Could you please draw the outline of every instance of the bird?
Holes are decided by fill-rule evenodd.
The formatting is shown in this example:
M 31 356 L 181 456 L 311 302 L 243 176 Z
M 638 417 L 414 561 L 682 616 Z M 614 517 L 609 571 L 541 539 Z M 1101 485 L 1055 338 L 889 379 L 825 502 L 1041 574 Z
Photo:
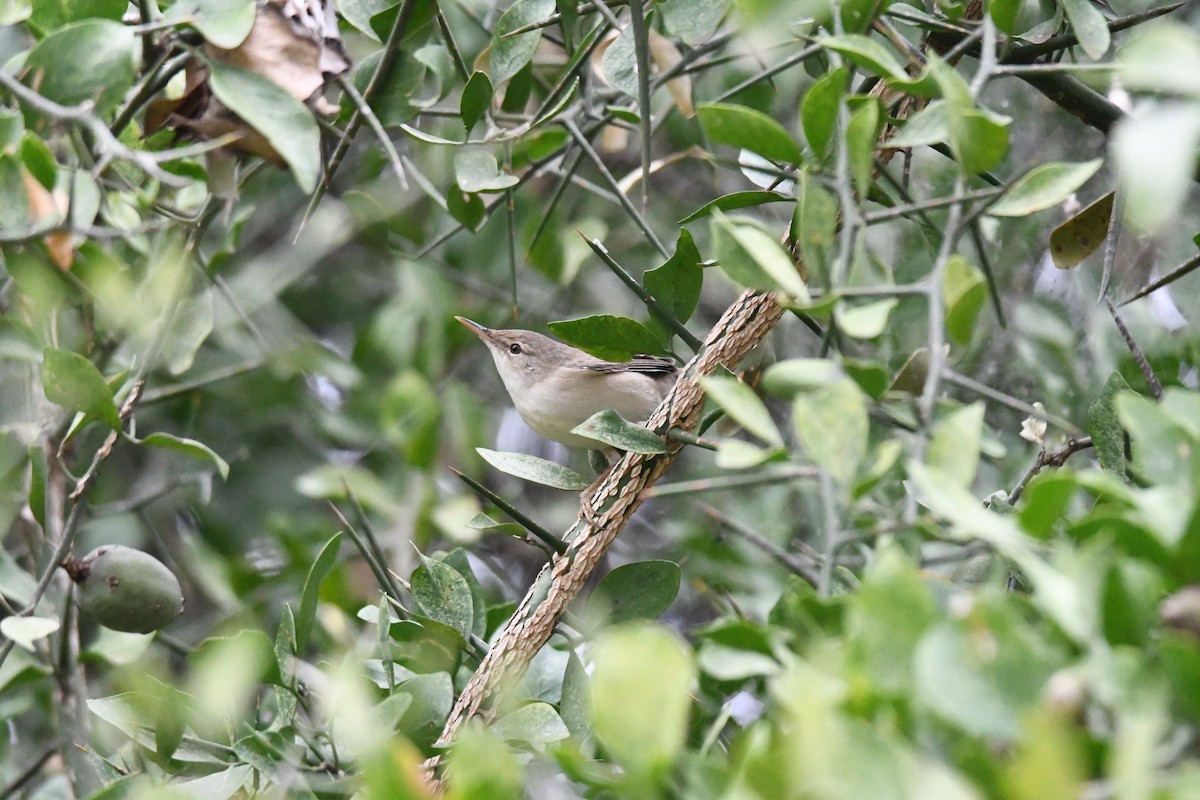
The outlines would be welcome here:
M 572 447 L 606 451 L 612 449 L 600 442 L 571 432 L 577 426 L 599 412 L 610 409 L 633 423 L 645 422 L 674 383 L 678 369 L 673 359 L 641 354 L 626 362 L 605 361 L 574 347 L 533 331 L 518 329 L 491 329 L 462 316 L 455 316 L 457 320 L 474 333 L 487 345 L 503 383 L 519 415 L 537 433 L 547 439 Z

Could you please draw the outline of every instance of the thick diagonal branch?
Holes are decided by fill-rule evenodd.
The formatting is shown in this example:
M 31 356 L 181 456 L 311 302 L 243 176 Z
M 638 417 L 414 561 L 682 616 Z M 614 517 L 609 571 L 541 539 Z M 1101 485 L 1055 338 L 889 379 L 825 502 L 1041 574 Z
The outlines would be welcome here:
M 558 618 L 580 590 L 607 549 L 643 501 L 643 492 L 665 472 L 678 450 L 660 455 L 625 454 L 584 504 L 578 518 L 564 536 L 570 547 L 546 566 L 459 697 L 437 742 L 440 747 L 452 742 L 463 723 L 480 712 L 485 702 L 506 685 L 520 679 L 537 651 L 548 641 Z M 784 311 L 769 293 L 746 291 L 726 311 L 647 424 L 660 433 L 672 428 L 692 429 L 698 421 L 705 397 L 697 379 L 723 366 L 734 368 L 765 336 Z M 425 764 L 431 770 L 438 764 L 436 756 Z

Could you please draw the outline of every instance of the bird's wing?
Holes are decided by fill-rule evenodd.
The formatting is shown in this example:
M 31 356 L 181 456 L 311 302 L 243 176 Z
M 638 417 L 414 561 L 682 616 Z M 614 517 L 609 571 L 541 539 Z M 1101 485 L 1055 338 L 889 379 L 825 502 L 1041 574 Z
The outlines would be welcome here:
M 643 354 L 638 354 L 629 362 L 611 362 L 599 361 L 588 364 L 582 368 L 589 371 L 607 373 L 632 372 L 656 375 L 672 374 L 678 369 L 672 359 Z

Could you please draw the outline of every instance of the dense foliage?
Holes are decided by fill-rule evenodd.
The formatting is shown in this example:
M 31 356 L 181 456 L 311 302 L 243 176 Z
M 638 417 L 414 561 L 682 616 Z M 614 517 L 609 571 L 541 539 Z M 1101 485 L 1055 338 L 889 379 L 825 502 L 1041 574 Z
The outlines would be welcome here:
M 592 483 L 589 461 L 523 429 L 482 345 L 453 318 L 541 330 L 611 361 L 649 352 L 688 359 L 741 290 L 769 291 L 788 313 L 743 365 L 702 379 L 710 410 L 699 429 L 658 436 L 605 417 L 593 428 L 628 450 L 684 447 L 524 675 L 456 736 L 443 765 L 448 797 L 931 798 L 1197 798 L 1200 786 L 1200 397 L 1195 359 L 1196 174 L 1200 135 L 1200 42 L 1190 6 L 1057 0 L 950 2 L 656 0 L 649 2 L 346 0 L 330 5 L 241 0 L 0 0 L 0 757 L 0 797 L 430 797 L 423 770 L 455 700 L 527 591 L 579 511 L 578 489 Z

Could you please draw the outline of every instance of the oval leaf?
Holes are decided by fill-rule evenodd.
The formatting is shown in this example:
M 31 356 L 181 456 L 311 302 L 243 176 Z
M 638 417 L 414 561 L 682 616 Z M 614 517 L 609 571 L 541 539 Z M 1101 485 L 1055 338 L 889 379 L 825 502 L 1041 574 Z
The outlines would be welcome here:
M 603 606 L 604 615 L 601 622 L 610 624 L 637 619 L 653 620 L 664 613 L 674 601 L 678 594 L 681 578 L 680 567 L 672 561 L 656 560 L 626 564 L 614 569 L 600 581 L 589 603 Z
M 44 351 L 42 377 L 43 387 L 48 400 L 71 411 L 81 412 L 101 420 L 115 430 L 121 430 L 119 414 L 108 385 L 99 371 L 87 358 L 71 351 L 48 348 Z
M 519 478 L 554 488 L 571 491 L 581 491 L 589 486 L 590 482 L 577 472 L 550 461 L 525 454 L 519 453 L 493 451 L 483 448 L 475 448 L 479 455 L 496 469 Z
M 594 415 L 573 429 L 571 433 L 601 442 L 621 450 L 644 454 L 661 454 L 669 451 L 662 438 L 645 427 L 628 421 L 612 410 L 605 410 Z
M 882 334 L 886 328 L 888 320 L 892 311 L 899 302 L 895 297 L 851 307 L 840 304 L 835 308 L 835 316 L 839 329 L 852 338 L 863 339 L 872 339 Z
M 714 211 L 711 227 L 721 267 L 734 281 L 746 287 L 767 290 L 781 289 L 803 306 L 811 302 L 804 282 L 792 260 L 775 237 L 756 224 L 747 220 L 732 220 L 719 211 Z
M 614 361 L 626 361 L 639 354 L 662 352 L 663 346 L 661 340 L 647 327 L 631 319 L 610 315 L 597 315 L 579 319 L 553 322 L 549 323 L 548 328 L 558 339 L 581 349 L 599 358 Z
M 140 443 L 144 445 L 174 450 L 201 459 L 209 461 L 214 464 L 223 480 L 228 478 L 229 467 L 228 463 L 209 447 L 201 442 L 191 439 L 174 436 L 166 433 L 156 432 L 145 437 Z
M 1051 234 L 1050 243 L 1051 256 L 1056 267 L 1066 269 L 1076 265 L 1098 248 L 1106 239 L 1111 219 L 1114 199 L 1114 192 L 1109 192 L 1058 226 Z
M 461 149 L 454 155 L 454 162 L 457 186 L 466 193 L 489 192 L 498 192 L 509 188 L 520 182 L 517 177 L 502 171 L 495 156 L 486 150 L 474 149 Z
M 1013 217 L 1025 216 L 1051 207 L 1058 204 L 1093 176 L 1103 163 L 1103 159 L 1096 159 L 1088 162 L 1078 163 L 1064 163 L 1058 162 L 1040 165 L 1019 178 L 988 211 L 990 215 Z
M 843 485 L 850 484 L 867 452 L 869 420 L 866 398 L 853 381 L 847 378 L 812 393 L 798 395 L 794 401 L 793 418 L 797 433 L 809 457 L 819 466 L 826 470 L 835 481 Z
M 24 649 L 32 652 L 36 641 L 57 631 L 60 627 L 60 620 L 53 618 L 9 616 L 0 621 L 0 633 Z
M 592 655 L 591 687 L 594 733 L 614 760 L 633 776 L 644 780 L 660 775 L 668 769 L 685 744 L 690 704 L 689 693 L 695 680 L 695 669 L 687 648 L 673 632 L 659 626 L 637 625 L 610 630 L 597 638 Z
M 706 134 L 712 141 L 749 150 L 766 158 L 785 163 L 799 163 L 801 159 L 799 146 L 787 131 L 775 120 L 759 111 L 744 106 L 714 103 L 701 105 L 697 109 L 697 115 Z
M 302 191 L 311 192 L 315 186 L 320 171 L 319 132 L 316 122 L 306 106 L 273 81 L 254 73 L 217 62 L 209 62 L 210 80 L 214 94 L 229 108 L 265 137 L 272 147 L 288 165 Z
M 457 631 L 466 639 L 471 635 L 474 616 L 473 602 L 469 584 L 459 572 L 444 562 L 429 558 L 418 552 L 421 563 L 412 575 L 410 584 L 414 601 L 420 613 Z
M 492 84 L 498 85 L 510 79 L 529 63 L 537 49 L 542 30 L 538 28 L 513 36 L 508 34 L 532 23 L 543 20 L 552 14 L 555 8 L 554 0 L 517 0 L 497 21 L 493 31 L 494 37 L 489 56 Z
M 700 378 L 701 385 L 709 396 L 736 421 L 748 431 L 763 441 L 776 446 L 783 446 L 783 440 L 768 410 L 761 400 L 749 386 L 734 378 L 715 375 Z
M 755 206 L 769 203 L 789 201 L 793 198 L 771 191 L 743 191 L 725 195 L 709 202 L 696 211 L 679 221 L 678 225 L 684 225 L 691 222 L 709 215 L 715 210 L 726 211 Z
M 96 113 L 102 116 L 114 109 L 134 81 L 138 54 L 138 40 L 131 28 L 117 21 L 90 19 L 63 27 L 49 34 L 31 50 L 25 62 L 26 80 L 44 97 L 67 106 L 94 100 Z

